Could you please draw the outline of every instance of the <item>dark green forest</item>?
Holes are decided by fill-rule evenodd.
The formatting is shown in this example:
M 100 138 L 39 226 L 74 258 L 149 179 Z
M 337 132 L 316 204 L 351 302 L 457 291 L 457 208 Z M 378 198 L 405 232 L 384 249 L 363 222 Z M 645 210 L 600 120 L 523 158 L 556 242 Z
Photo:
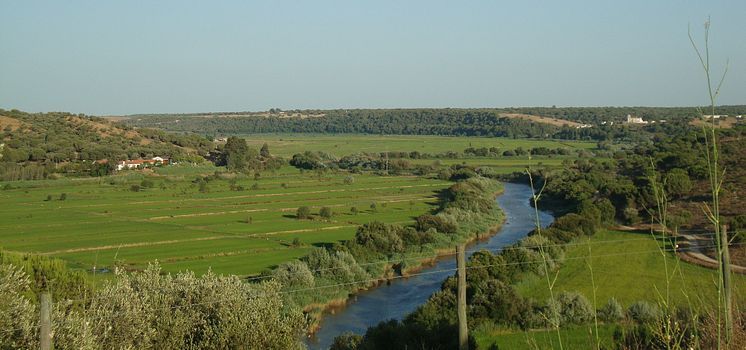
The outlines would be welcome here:
M 290 115 L 305 115 L 309 117 L 290 117 L 275 110 L 265 113 L 228 113 L 192 115 L 135 115 L 123 121 L 125 125 L 144 127 L 156 127 L 175 132 L 193 132 L 212 136 L 257 133 L 333 133 L 427 135 L 480 136 L 524 138 L 552 138 L 582 140 L 636 140 L 640 138 L 640 130 L 684 127 L 691 120 L 702 114 L 696 107 L 526 107 L 521 108 L 487 109 L 383 109 L 317 110 L 292 111 Z M 566 125 L 554 125 L 513 118 L 505 117 L 505 113 L 518 113 L 549 117 L 594 125 L 589 128 L 577 128 Z M 652 121 L 666 120 L 665 126 L 659 123 L 643 126 L 631 126 L 622 125 L 628 113 Z M 746 114 L 746 106 L 722 106 L 717 108 L 717 113 L 733 115 Z

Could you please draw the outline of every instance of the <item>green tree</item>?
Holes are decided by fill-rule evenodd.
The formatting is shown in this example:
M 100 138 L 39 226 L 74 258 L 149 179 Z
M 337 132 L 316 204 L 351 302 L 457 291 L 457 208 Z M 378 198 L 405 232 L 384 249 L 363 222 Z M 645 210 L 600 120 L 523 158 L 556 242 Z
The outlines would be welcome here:
M 260 156 L 264 158 L 270 158 L 271 156 L 269 149 L 269 147 L 267 143 L 264 143 L 261 148 L 260 151 Z
M 684 195 L 690 192 L 692 188 L 692 183 L 687 172 L 682 169 L 676 168 L 668 172 L 665 177 L 665 188 L 667 193 L 674 198 L 679 198 Z
M 310 217 L 311 213 L 310 208 L 306 206 L 302 206 L 298 208 L 296 212 L 296 218 L 299 219 L 306 219 Z

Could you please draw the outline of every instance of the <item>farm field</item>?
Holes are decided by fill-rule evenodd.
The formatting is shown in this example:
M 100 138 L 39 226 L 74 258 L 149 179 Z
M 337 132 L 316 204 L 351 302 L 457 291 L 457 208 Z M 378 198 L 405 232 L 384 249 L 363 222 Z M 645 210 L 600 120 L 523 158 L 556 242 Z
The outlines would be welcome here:
M 603 230 L 591 237 L 590 242 L 592 258 L 590 262 L 593 270 L 598 305 L 603 305 L 609 298 L 615 297 L 624 308 L 637 301 L 644 300 L 655 303 L 661 301 L 660 296 L 666 295 L 666 268 L 668 268 L 670 279 L 670 300 L 675 305 L 696 307 L 711 303 L 716 296 L 717 271 L 681 261 L 670 253 L 663 255 L 657 248 L 665 243 L 652 237 L 650 233 L 642 232 L 628 232 Z M 592 301 L 593 287 L 589 265 L 588 241 L 577 241 L 566 250 L 565 261 L 559 270 L 554 288 L 555 295 L 564 291 L 579 292 Z M 544 277 L 533 276 L 521 282 L 516 286 L 519 293 L 537 300 L 546 300 L 550 297 Z M 743 300 L 746 289 L 746 280 L 742 275 L 734 274 L 734 298 Z
M 372 152 L 397 151 L 408 152 L 415 151 L 434 154 L 452 151 L 460 152 L 469 147 L 496 147 L 502 150 L 514 149 L 518 147 L 529 148 L 537 147 L 558 148 L 562 147 L 574 149 L 594 149 L 598 145 L 594 142 L 558 140 L 542 140 L 484 137 L 432 136 L 419 135 L 415 136 L 407 135 L 363 135 L 341 134 L 335 135 L 323 134 L 319 135 L 309 134 L 249 134 L 240 136 L 245 138 L 250 145 L 259 148 L 266 142 L 273 154 L 286 157 L 309 150 L 326 152 L 336 156 L 341 156 L 363 152 Z
M 208 182 L 207 191 L 201 191 L 193 181 L 198 174 L 211 175 L 218 169 L 211 166 L 176 166 L 159 169 L 148 175 L 138 172 L 127 172 L 104 178 L 69 179 L 1 183 L 12 188 L 0 191 L 0 199 L 4 204 L 0 212 L 0 247 L 11 251 L 39 253 L 66 260 L 71 267 L 84 269 L 109 268 L 117 262 L 133 269 L 142 268 L 157 259 L 165 271 L 192 270 L 200 274 L 210 269 L 221 274 L 253 275 L 282 262 L 305 255 L 314 246 L 321 246 L 352 238 L 358 225 L 375 220 L 391 223 L 410 224 L 416 216 L 435 208 L 436 192 L 449 186 L 450 182 L 409 176 L 387 177 L 371 175 L 354 175 L 354 184 L 343 184 L 346 173 L 329 173 L 320 178 L 313 172 L 302 173 L 287 165 L 274 174 L 268 172 L 255 181 L 253 177 L 236 178 L 234 186 L 244 187 L 241 191 L 231 190 L 231 179 L 215 179 Z M 294 215 L 299 206 L 310 206 L 313 219 L 298 220 Z M 330 219 L 324 221 L 317 215 L 322 206 L 331 207 L 336 214 Z M 145 178 L 151 183 L 135 193 L 132 185 L 142 185 Z M 353 206 L 359 211 L 356 215 L 350 212 Z

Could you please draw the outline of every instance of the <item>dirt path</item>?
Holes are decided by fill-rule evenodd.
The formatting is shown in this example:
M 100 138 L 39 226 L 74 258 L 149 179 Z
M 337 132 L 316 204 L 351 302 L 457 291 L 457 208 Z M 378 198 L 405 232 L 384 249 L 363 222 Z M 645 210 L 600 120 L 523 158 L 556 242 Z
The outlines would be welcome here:
M 680 234 L 677 254 L 681 259 L 694 264 L 710 268 L 717 269 L 719 264 L 718 261 L 705 254 L 705 247 L 712 244 L 709 236 L 705 236 L 693 234 Z M 746 267 L 735 265 L 731 265 L 731 271 L 742 274 L 746 274 Z

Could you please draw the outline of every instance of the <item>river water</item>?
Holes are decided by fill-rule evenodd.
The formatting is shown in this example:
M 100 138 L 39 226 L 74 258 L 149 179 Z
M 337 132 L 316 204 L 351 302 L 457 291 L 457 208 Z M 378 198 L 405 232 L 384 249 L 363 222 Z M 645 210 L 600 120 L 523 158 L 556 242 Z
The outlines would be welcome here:
M 402 319 L 420 305 L 425 303 L 432 294 L 439 289 L 444 280 L 455 273 L 456 263 L 455 256 L 449 256 L 439 260 L 432 266 L 418 272 L 427 274 L 392 280 L 390 284 L 383 284 L 371 290 L 362 292 L 350 299 L 346 307 L 339 309 L 333 314 L 325 314 L 321 322 L 321 327 L 312 338 L 305 342 L 309 349 L 327 349 L 335 337 L 345 332 L 364 334 L 367 328 L 390 319 Z M 495 199 L 504 212 L 506 220 L 498 232 L 490 238 L 467 247 L 467 256 L 480 249 L 486 249 L 495 252 L 518 241 L 535 228 L 535 210 L 530 206 L 531 188 L 524 184 L 505 183 L 503 193 Z M 546 226 L 552 222 L 553 218 L 549 213 L 540 211 L 540 219 L 542 226 Z M 440 272 L 433 271 L 448 270 Z

